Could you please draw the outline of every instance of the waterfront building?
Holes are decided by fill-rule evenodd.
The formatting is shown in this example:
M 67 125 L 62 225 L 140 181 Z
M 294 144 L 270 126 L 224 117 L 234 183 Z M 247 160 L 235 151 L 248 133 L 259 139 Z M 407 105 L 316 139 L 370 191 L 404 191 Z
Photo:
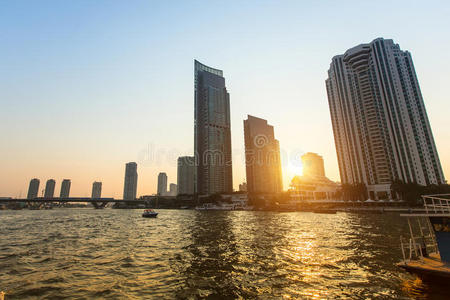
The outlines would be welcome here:
M 40 180 L 36 178 L 34 178 L 30 180 L 28 192 L 27 199 L 33 199 L 37 197 L 38 197 L 39 188 L 40 182 Z
M 70 179 L 65 179 L 62 181 L 60 193 L 60 198 L 68 198 L 70 193 L 71 182 Z
M 160 172 L 158 176 L 158 180 L 157 195 L 160 196 L 166 196 L 167 194 L 167 174 L 163 172 Z
M 196 165 L 195 164 L 195 157 L 189 156 L 178 157 L 177 176 L 177 186 L 179 195 L 190 195 L 194 194 L 195 169 Z
M 176 196 L 177 194 L 177 184 L 171 183 L 170 186 L 169 192 L 169 196 Z
M 126 164 L 126 166 L 124 184 L 124 188 L 123 199 L 126 200 L 134 200 L 136 199 L 137 189 L 137 182 L 138 178 L 137 169 L 137 164 L 134 162 L 130 162 Z
M 329 105 L 342 184 L 351 184 L 364 183 L 367 187 L 370 199 L 390 198 L 391 183 L 397 179 L 407 183 L 415 182 L 421 185 L 440 184 L 446 183 L 444 177 L 440 162 L 411 55 L 408 51 L 404 51 L 390 39 L 379 38 L 367 44 L 362 44 L 348 50 L 344 54 L 333 57 L 326 82 Z
M 94 182 L 92 186 L 92 191 L 91 198 L 101 198 L 102 186 L 102 182 Z
M 290 198 L 296 202 L 326 200 L 324 201 L 336 200 L 334 201 L 341 200 L 340 185 L 332 181 L 325 176 L 324 163 L 322 156 L 309 152 L 301 156 L 303 168 L 302 176 L 295 176 L 292 180 L 290 186 Z
M 247 190 L 249 194 L 260 193 L 278 193 L 282 191 L 282 180 L 279 141 L 275 139 L 273 126 L 269 125 L 266 120 L 248 115 L 248 119 L 244 121 L 245 155 L 246 159 L 246 170 Z
M 54 196 L 55 185 L 56 183 L 54 179 L 50 179 L 48 180 L 47 180 L 44 194 L 44 198 L 53 198 Z
M 232 168 L 231 145 L 230 116 L 230 99 L 226 87 L 222 71 L 206 66 L 195 60 L 194 65 L 194 76 L 195 86 L 194 97 L 195 103 L 194 116 L 195 120 L 194 125 L 194 145 L 197 162 L 195 170 L 195 176 L 194 189 L 196 193 L 203 195 L 208 195 L 218 193 L 232 192 Z

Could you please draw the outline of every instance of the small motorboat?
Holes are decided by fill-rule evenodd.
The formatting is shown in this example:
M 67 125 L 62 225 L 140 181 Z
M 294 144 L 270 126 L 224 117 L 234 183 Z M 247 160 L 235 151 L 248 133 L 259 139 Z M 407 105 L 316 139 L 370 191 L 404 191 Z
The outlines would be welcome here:
M 151 209 L 146 209 L 142 215 L 142 217 L 147 218 L 154 218 L 159 214 Z

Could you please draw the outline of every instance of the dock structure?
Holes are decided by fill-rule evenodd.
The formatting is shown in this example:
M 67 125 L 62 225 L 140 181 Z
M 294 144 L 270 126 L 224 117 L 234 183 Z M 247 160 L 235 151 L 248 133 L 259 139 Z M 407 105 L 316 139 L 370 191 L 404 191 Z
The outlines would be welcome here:
M 407 241 L 402 237 L 400 238 L 403 257 L 403 261 L 396 265 L 410 272 L 415 273 L 424 278 L 437 278 L 450 279 L 450 194 L 444 194 L 442 195 L 433 195 L 423 196 L 424 206 L 425 211 L 421 213 L 402 214 L 399 216 L 407 218 L 410 236 Z

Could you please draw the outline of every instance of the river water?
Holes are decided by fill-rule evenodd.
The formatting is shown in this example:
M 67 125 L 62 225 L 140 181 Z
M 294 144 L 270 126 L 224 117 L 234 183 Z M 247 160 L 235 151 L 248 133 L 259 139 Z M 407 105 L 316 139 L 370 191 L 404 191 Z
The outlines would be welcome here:
M 141 217 L 142 210 L 55 209 L 35 211 L 0 211 L 0 290 L 6 291 L 6 299 L 91 299 L 95 298 L 120 299 L 162 298 L 173 299 L 221 298 L 225 299 L 244 298 L 302 298 L 306 299 L 365 298 L 389 299 L 394 298 L 429 298 L 442 299 L 450 294 L 443 286 L 426 284 L 395 266 L 400 259 L 399 235 L 407 236 L 407 222 L 393 213 L 379 215 L 342 213 L 330 214 L 235 211 L 160 210 L 157 219 L 146 219 Z

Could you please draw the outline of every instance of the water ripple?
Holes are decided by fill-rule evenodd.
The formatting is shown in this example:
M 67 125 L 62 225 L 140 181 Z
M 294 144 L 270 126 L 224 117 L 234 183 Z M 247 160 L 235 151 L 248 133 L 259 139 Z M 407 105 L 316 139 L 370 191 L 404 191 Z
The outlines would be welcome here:
M 429 286 L 394 266 L 400 259 L 400 252 L 397 246 L 399 234 L 406 234 L 406 225 L 395 215 L 363 215 L 339 213 L 335 215 L 304 213 L 242 212 L 212 212 L 181 210 L 161 210 L 157 219 L 142 219 L 138 210 L 55 209 L 39 211 L 0 211 L 0 223 L 7 226 L 0 226 L 0 268 L 2 272 L 0 290 L 6 291 L 8 299 L 46 299 L 65 298 L 88 299 L 96 298 L 119 299 L 164 298 L 226 298 L 308 298 L 312 299 L 335 298 L 406 298 L 439 297 L 449 291 Z

